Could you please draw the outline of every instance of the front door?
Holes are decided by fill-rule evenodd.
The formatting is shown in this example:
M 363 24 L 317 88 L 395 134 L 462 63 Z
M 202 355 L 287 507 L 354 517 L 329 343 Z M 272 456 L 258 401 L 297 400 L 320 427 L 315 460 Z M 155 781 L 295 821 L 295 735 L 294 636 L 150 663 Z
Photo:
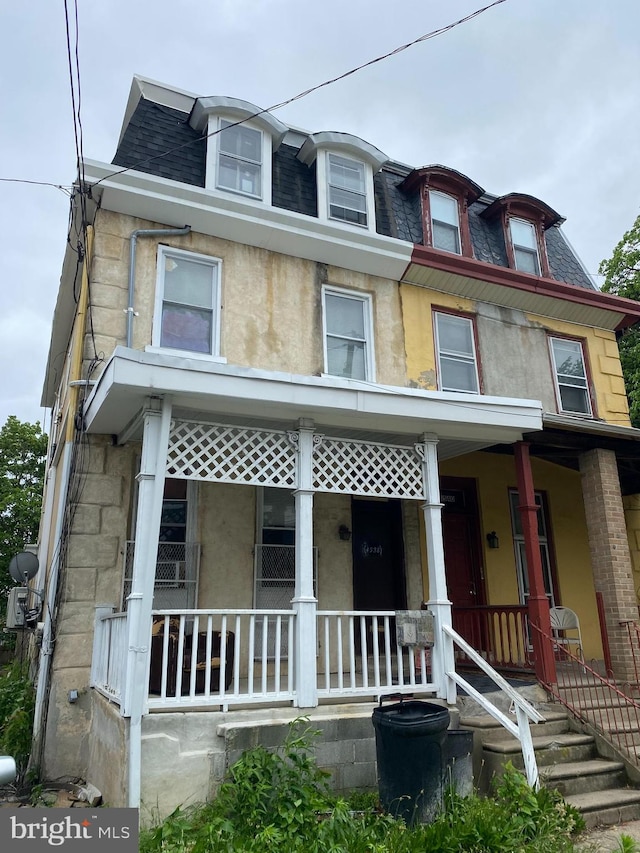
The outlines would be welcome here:
M 352 541 L 354 610 L 391 610 L 404 609 L 406 604 L 401 506 L 399 500 L 366 500 L 352 499 Z
M 449 597 L 454 607 L 470 608 L 484 603 L 484 588 L 482 575 L 479 543 L 477 502 L 475 481 L 469 478 L 442 477 L 441 482 L 441 500 L 443 504 L 442 520 L 446 577 Z

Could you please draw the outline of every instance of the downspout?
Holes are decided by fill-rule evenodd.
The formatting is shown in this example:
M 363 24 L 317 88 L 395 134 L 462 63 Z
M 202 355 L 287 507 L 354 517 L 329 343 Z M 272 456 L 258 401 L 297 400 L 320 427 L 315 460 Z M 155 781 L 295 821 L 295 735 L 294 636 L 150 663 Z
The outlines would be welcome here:
M 191 226 L 186 225 L 182 228 L 162 229 L 142 229 L 134 230 L 130 236 L 130 257 L 128 291 L 128 306 L 126 310 L 127 316 L 126 344 L 127 348 L 132 348 L 133 319 L 135 312 L 134 306 L 135 284 L 135 263 L 137 242 L 138 238 L 156 236 L 160 237 L 185 235 L 191 232 Z

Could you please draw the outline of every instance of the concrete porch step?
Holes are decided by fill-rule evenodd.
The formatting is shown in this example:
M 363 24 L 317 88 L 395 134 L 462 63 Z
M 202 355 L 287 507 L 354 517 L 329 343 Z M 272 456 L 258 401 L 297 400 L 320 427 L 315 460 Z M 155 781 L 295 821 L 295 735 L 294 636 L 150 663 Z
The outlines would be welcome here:
M 592 736 L 579 733 L 566 732 L 562 733 L 540 736 L 532 738 L 536 759 L 539 766 L 546 766 L 558 763 L 562 761 L 583 761 L 591 759 L 595 752 L 595 744 Z M 521 746 L 517 739 L 511 736 L 502 739 L 487 741 L 483 744 L 483 751 L 486 761 L 490 755 L 502 755 L 505 763 L 510 760 L 514 766 L 521 768 L 523 764 Z
M 546 787 L 558 789 L 565 798 L 570 795 L 587 793 L 619 787 L 626 788 L 627 779 L 623 763 L 600 758 L 595 758 L 589 760 L 548 765 L 540 767 L 540 780 Z
M 597 826 L 622 823 L 627 821 L 640 819 L 640 790 L 629 788 L 617 788 L 613 789 L 568 795 L 565 799 L 582 813 L 588 830 Z
M 460 727 L 472 730 L 477 737 L 484 743 L 488 741 L 513 740 L 513 736 L 490 715 L 479 715 L 470 717 L 460 717 Z M 544 711 L 545 721 L 531 726 L 532 736 L 549 736 L 567 732 L 569 728 L 567 714 L 563 711 Z

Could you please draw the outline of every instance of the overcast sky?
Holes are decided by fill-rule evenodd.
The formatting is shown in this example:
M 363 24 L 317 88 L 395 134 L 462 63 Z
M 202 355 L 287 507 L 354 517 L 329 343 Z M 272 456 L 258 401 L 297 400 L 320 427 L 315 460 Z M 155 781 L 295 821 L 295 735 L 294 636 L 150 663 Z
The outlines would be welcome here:
M 539 197 L 567 218 L 563 231 L 592 274 L 640 213 L 640 0 L 506 0 L 473 20 L 309 96 L 275 113 L 282 122 L 312 131 L 335 130 L 357 134 L 397 160 L 415 167 L 439 162 L 459 170 L 492 193 L 524 192 Z M 325 0 L 78 0 L 81 108 L 85 157 L 110 162 L 114 154 L 133 73 L 137 73 L 201 95 L 229 95 L 267 107 L 479 9 L 483 0 Z M 0 187 L 1 240 L 4 271 L 0 288 L 0 425 L 11 415 L 49 427 L 50 414 L 39 405 L 67 229 L 68 197 L 55 188 L 1 182 Z M 0 176 L 71 185 L 76 172 L 63 0 L 34 3 L 5 3 L 0 15 L 4 36 L 0 64 L 2 103 Z

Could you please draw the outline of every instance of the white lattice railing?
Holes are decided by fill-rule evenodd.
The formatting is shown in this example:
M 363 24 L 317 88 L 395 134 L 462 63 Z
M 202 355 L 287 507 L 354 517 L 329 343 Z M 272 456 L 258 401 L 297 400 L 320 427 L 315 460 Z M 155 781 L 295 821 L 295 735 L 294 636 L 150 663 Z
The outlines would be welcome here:
M 91 678 L 91 685 L 110 699 L 120 704 L 122 700 L 125 673 L 127 649 L 127 626 L 126 613 L 120 612 L 98 616 L 95 626 Z
M 424 499 L 424 493 L 421 460 L 413 447 L 387 445 L 346 439 L 324 437 L 314 446 L 313 465 L 314 487 L 319 491 L 379 497 L 414 499 Z
M 317 611 L 319 659 L 322 671 L 318 676 L 318 697 L 338 697 L 378 696 L 390 693 L 436 693 L 437 687 L 431 680 L 429 651 L 398 646 L 395 639 L 395 613 L 391 611 L 372 612 L 366 611 Z
M 161 708 L 216 705 L 225 708 L 234 705 L 268 702 L 295 701 L 295 691 L 292 654 L 295 613 L 290 610 L 158 610 L 153 613 L 148 708 Z

